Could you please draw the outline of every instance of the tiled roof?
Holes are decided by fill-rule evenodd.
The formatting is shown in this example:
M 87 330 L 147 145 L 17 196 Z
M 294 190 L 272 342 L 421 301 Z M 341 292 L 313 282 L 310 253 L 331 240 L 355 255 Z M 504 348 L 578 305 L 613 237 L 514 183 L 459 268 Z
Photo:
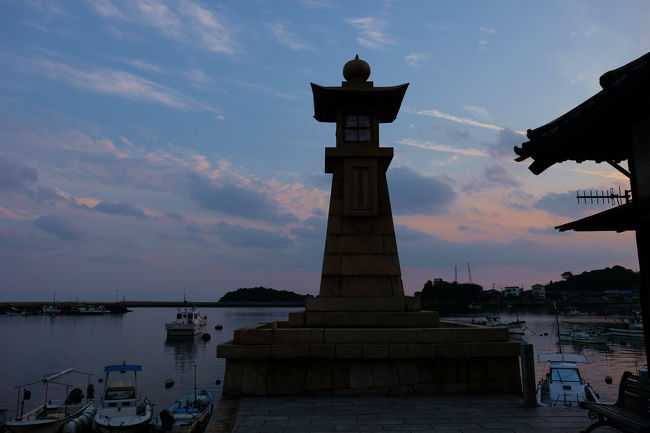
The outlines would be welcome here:
M 590 160 L 597 162 L 609 161 L 618 162 L 628 159 L 630 142 L 628 137 L 630 125 L 650 117 L 650 52 L 617 69 L 607 72 L 600 77 L 600 84 L 603 89 L 595 95 L 565 114 L 553 121 L 536 129 L 527 131 L 528 140 L 519 147 L 515 146 L 514 150 L 517 155 L 516 161 L 522 161 L 530 157 L 535 161 L 528 167 L 534 174 L 538 174 L 554 164 L 568 160 L 579 162 Z
M 314 118 L 320 122 L 336 122 L 338 110 L 344 108 L 350 110 L 360 109 L 365 114 L 376 116 L 379 123 L 389 123 L 394 121 L 399 111 L 408 84 L 388 87 L 366 87 L 360 86 L 338 87 L 325 87 L 311 83 L 314 102 Z

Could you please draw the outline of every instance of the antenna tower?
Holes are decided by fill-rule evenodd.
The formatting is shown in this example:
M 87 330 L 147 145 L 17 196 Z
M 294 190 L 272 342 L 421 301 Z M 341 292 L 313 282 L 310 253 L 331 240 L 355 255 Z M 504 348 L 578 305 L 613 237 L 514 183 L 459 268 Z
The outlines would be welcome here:
M 470 284 L 474 283 L 472 282 L 472 278 L 470 264 L 468 261 L 467 265 L 468 271 L 469 282 Z
M 624 203 L 629 203 L 631 199 L 631 190 L 625 190 L 623 194 L 619 185 L 618 193 L 615 193 L 613 187 L 607 192 L 602 190 L 600 191 L 594 191 L 590 190 L 588 195 L 585 189 L 580 195 L 580 191 L 578 191 L 576 197 L 580 205 L 581 199 L 585 205 L 588 199 L 592 205 L 595 200 L 596 204 L 603 203 L 608 203 L 614 205 L 621 205 Z
M 457 266 L 453 267 L 455 268 L 454 273 L 454 283 L 457 283 L 458 279 L 457 281 Z

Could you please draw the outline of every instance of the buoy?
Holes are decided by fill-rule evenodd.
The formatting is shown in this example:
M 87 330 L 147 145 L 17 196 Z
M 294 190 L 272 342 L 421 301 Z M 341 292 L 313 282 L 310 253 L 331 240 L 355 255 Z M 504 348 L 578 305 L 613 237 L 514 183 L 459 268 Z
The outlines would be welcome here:
M 211 336 L 209 333 L 204 333 L 201 338 L 206 341 L 210 340 Z
M 605 378 L 605 382 L 608 384 L 612 384 L 612 377 L 610 376 L 606 376 Z
M 215 330 L 222 330 L 223 328 L 224 327 L 220 324 L 219 324 L 215 326 Z
M 165 383 L 165 388 L 169 389 L 169 388 L 173 387 L 174 383 L 175 383 L 173 379 L 169 378 L 171 379 L 167 379 Z
M 220 385 L 221 384 L 221 380 L 218 379 L 215 381 L 216 385 Z

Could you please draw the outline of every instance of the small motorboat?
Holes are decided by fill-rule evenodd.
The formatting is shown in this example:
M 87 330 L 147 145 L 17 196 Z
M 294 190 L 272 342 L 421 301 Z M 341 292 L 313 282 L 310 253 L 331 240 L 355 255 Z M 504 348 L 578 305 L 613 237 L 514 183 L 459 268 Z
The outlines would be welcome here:
M 32 432 L 37 433 L 57 433 L 70 422 L 86 427 L 88 423 L 84 425 L 84 414 L 95 411 L 94 400 L 94 391 L 89 379 L 92 374 L 75 371 L 73 367 L 47 376 L 39 381 L 17 386 L 19 397 L 19 405 L 15 418 L 6 422 L 5 427 L 10 431 L 16 433 Z M 24 412 L 25 401 L 30 400 L 31 396 L 31 391 L 25 388 L 37 384 L 43 384 L 44 403 L 28 412 Z M 59 381 L 63 377 L 73 373 L 83 374 L 88 376 L 87 394 L 84 399 L 83 391 L 79 388 Z M 50 398 L 50 385 L 65 386 L 66 398 L 61 400 L 54 400 Z M 71 431 L 75 433 L 76 429 Z
M 137 432 L 145 429 L 152 418 L 152 405 L 146 397 L 141 397 L 137 392 L 137 373 L 143 369 L 140 365 L 123 364 L 105 366 L 105 388 L 101 403 L 93 420 L 93 426 L 96 431 L 101 433 L 126 432 Z M 132 373 L 126 378 L 120 377 L 128 373 Z
M 186 305 L 177 309 L 176 318 L 174 321 L 165 323 L 165 328 L 167 333 L 167 337 L 193 337 L 200 334 L 204 335 L 207 324 L 207 316 L 202 316 L 198 309 L 194 306 L 188 306 Z M 185 305 L 187 302 L 185 299 L 184 301 Z
M 205 390 L 202 390 L 194 392 L 175 402 L 151 421 L 150 425 L 152 430 L 158 432 L 168 432 L 199 433 L 203 432 L 206 428 L 213 411 L 213 397 L 211 393 Z
M 524 335 L 525 330 L 526 326 L 526 322 L 518 319 L 518 316 L 516 321 L 505 323 L 502 322 L 500 316 L 496 315 L 486 315 L 486 321 L 482 323 L 484 326 L 491 327 L 507 328 L 510 334 Z
M 624 320 L 617 326 L 612 326 L 607 328 L 608 334 L 614 336 L 618 337 L 639 338 L 644 338 L 643 329 L 643 322 L 639 319 L 633 319 L 631 320 Z
M 583 343 L 594 344 L 607 344 L 607 335 L 594 331 L 590 332 L 584 331 L 580 328 L 575 326 L 567 333 L 559 333 L 559 340 L 562 342 Z
M 590 385 L 582 376 L 578 367 L 578 363 L 587 363 L 586 359 L 583 355 L 575 354 L 551 353 L 552 354 L 538 354 L 539 362 L 549 362 L 549 370 L 546 374 L 545 378 L 539 381 L 537 389 L 537 405 L 544 406 L 578 407 L 581 401 L 599 402 L 599 396 Z

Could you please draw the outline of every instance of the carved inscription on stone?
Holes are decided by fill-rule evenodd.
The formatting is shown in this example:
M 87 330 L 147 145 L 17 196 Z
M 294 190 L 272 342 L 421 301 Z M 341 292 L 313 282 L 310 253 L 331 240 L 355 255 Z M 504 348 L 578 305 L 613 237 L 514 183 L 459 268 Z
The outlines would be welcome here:
M 344 186 L 344 214 L 350 216 L 370 216 L 377 215 L 378 200 L 377 193 L 377 163 L 376 159 L 364 158 L 360 158 L 355 160 L 345 161 Z

